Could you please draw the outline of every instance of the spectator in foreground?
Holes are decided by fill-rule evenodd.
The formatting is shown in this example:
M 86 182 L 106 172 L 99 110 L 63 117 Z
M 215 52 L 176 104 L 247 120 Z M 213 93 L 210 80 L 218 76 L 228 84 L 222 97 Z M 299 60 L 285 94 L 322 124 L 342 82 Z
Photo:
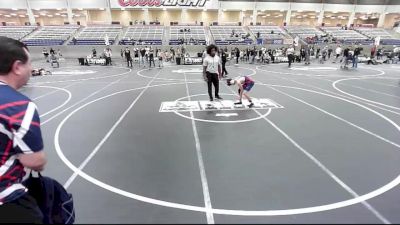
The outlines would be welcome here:
M 1 174 L 0 185 L 0 223 L 43 223 L 43 215 L 36 202 L 33 197 L 29 195 L 25 186 L 22 185 L 22 180 L 25 175 L 25 169 L 30 169 L 36 171 L 42 171 L 46 163 L 46 158 L 43 148 L 43 143 L 40 125 L 40 120 L 36 105 L 30 99 L 19 92 L 17 90 L 27 84 L 31 74 L 32 68 L 30 55 L 26 46 L 22 43 L 16 40 L 4 37 L 0 37 L 0 77 L 0 149 L 1 163 L 0 170 Z

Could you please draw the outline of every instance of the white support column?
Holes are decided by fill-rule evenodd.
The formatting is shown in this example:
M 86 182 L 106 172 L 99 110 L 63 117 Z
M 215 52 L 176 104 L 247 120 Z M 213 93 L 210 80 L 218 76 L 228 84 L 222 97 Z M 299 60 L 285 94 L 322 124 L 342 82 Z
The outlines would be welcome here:
M 378 22 L 377 27 L 384 27 L 384 24 L 386 15 L 386 11 L 388 6 L 384 6 L 386 7 L 383 7 L 383 9 L 380 14 Z
M 31 8 L 28 0 L 26 0 L 27 10 L 27 12 L 30 24 L 32 25 L 36 25 L 36 20 L 34 16 L 33 12 Z
M 286 14 L 286 18 L 285 21 L 287 26 L 291 25 L 290 24 L 291 16 L 291 9 L 289 8 Z
M 150 21 L 149 11 L 148 8 L 145 8 L 144 11 L 144 18 L 146 25 L 149 25 Z
M 351 27 L 349 26 L 354 23 L 355 13 L 355 11 L 356 5 L 354 5 L 353 9 L 349 17 L 349 20 L 347 24 L 347 27 Z
M 322 25 L 324 17 L 324 4 L 322 4 L 321 10 L 318 16 L 318 20 L 317 23 L 320 27 Z
M 181 11 L 180 23 L 179 21 L 180 25 L 181 24 L 185 23 L 185 18 L 187 15 L 187 9 L 186 8 L 182 8 Z
M 290 24 L 291 16 L 291 4 L 289 1 L 289 6 L 287 10 L 286 17 L 285 21 L 287 26 L 291 25 Z
M 221 7 L 219 7 L 218 12 L 218 24 L 221 24 L 222 22 L 223 15 L 223 11 Z
M 258 13 L 257 8 L 257 2 L 254 2 L 253 13 L 253 18 L 252 19 L 253 25 L 256 25 Z
M 110 1 L 108 0 L 106 0 L 106 23 L 111 24 L 112 22 L 112 17 L 111 8 Z M 146 22 L 147 24 L 147 21 Z
M 67 12 L 68 22 L 71 24 L 73 24 L 73 15 L 71 6 L 69 0 L 66 0 L 67 8 Z

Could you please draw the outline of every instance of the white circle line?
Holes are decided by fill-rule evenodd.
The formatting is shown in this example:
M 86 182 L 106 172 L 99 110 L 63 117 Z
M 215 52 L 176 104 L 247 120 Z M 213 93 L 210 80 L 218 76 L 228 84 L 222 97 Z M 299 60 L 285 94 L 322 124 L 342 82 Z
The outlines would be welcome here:
M 55 87 L 51 86 L 30 86 L 28 87 L 32 87 L 47 88 L 54 89 L 65 92 L 68 96 L 66 100 L 60 105 L 53 109 L 45 113 L 41 114 L 40 113 L 40 117 L 44 117 L 49 114 L 61 108 L 67 104 L 68 104 L 72 97 L 72 95 L 70 91 L 64 88 Z
M 63 153 L 59 141 L 59 137 L 61 129 L 68 119 L 77 112 L 88 105 L 116 94 L 141 89 L 146 87 L 142 87 L 118 92 L 99 98 L 87 103 L 76 109 L 65 117 L 56 129 L 54 140 L 56 151 L 61 160 L 73 171 L 86 180 L 104 189 L 126 197 L 149 203 L 167 207 L 202 212 L 206 212 L 210 211 L 202 207 L 182 204 L 159 200 L 138 195 L 119 189 L 102 182 L 80 170 L 67 159 Z M 231 215 L 250 216 L 267 216 L 290 215 L 310 213 L 318 212 L 341 208 L 363 202 L 382 194 L 390 190 L 400 184 L 400 175 L 387 184 L 373 191 L 355 198 L 334 203 L 311 207 L 293 209 L 279 210 L 256 211 L 217 209 L 211 209 L 212 213 L 217 214 Z M 271 85 L 269 86 L 289 88 L 306 91 L 342 100 L 351 104 L 353 104 L 365 109 L 379 116 L 390 123 L 400 132 L 400 127 L 390 119 L 376 111 L 353 101 L 336 96 L 320 92 L 302 88 L 296 87 L 276 85 Z M 148 86 L 153 87 L 171 85 L 173 84 L 165 84 L 161 85 Z
M 262 71 L 266 72 L 282 74 L 287 75 L 303 76 L 314 77 L 349 77 L 349 75 L 318 75 L 302 74 L 285 72 L 275 71 L 266 70 L 261 68 L 263 66 L 256 66 L 256 69 Z M 380 76 L 384 74 L 385 74 L 385 72 L 381 70 L 368 68 L 371 70 L 374 70 L 380 72 L 379 74 L 369 75 L 357 75 L 359 76 L 353 75 L 353 77 L 373 77 Z M 362 68 L 365 69 L 367 68 Z
M 333 88 L 338 91 L 344 94 L 360 100 L 367 102 L 372 103 L 383 106 L 394 109 L 400 110 L 400 107 L 397 107 L 389 105 L 379 102 L 371 100 L 354 95 L 344 91 L 337 87 L 338 83 L 339 85 L 341 81 L 342 82 L 350 80 L 360 80 L 364 78 L 347 78 L 345 79 L 341 79 L 336 81 L 332 83 Z

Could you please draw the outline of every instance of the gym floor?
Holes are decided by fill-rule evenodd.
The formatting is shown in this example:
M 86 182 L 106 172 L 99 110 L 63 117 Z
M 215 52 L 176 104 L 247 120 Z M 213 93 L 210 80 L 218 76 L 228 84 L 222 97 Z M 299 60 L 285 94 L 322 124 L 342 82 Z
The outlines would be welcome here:
M 159 112 L 162 102 L 179 100 L 208 100 L 206 83 L 202 80 L 201 66 L 167 66 L 162 69 L 128 68 L 120 60 L 116 66 L 79 66 L 76 59 L 61 63 L 61 68 L 53 69 L 53 75 L 33 78 L 21 91 L 35 101 L 39 108 L 46 151 L 49 161 L 44 175 L 55 178 L 73 194 L 76 213 L 76 223 L 400 223 L 400 138 L 400 108 L 399 65 L 368 66 L 360 63 L 358 69 L 341 70 L 338 64 L 329 63 L 307 66 L 295 63 L 290 70 L 286 64 L 266 65 L 228 65 L 229 78 L 247 74 L 257 81 L 249 95 L 256 98 L 268 98 L 279 104 L 283 108 L 225 111 Z M 219 92 L 225 100 L 236 100 L 237 88 L 229 87 L 221 80 Z M 34 67 L 47 65 L 37 60 Z

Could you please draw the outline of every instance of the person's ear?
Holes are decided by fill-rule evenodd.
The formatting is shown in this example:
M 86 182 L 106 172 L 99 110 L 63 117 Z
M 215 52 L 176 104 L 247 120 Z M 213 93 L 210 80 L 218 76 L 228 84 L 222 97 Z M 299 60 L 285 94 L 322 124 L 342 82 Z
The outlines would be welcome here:
M 22 61 L 18 60 L 16 60 L 13 64 L 11 70 L 15 75 L 19 76 L 23 74 L 23 67 L 24 63 Z

